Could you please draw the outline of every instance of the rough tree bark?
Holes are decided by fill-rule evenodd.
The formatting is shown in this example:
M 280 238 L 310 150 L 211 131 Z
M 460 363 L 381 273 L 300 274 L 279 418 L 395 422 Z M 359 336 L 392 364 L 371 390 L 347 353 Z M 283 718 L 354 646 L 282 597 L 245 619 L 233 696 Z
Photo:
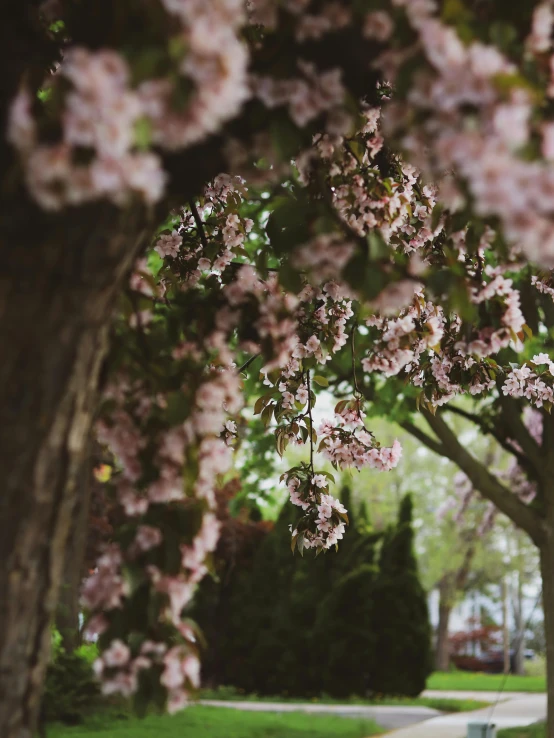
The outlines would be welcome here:
M 449 636 L 449 622 L 452 609 L 450 587 L 444 576 L 439 585 L 439 615 L 437 631 L 437 636 L 435 652 L 435 669 L 439 671 L 448 671 L 450 663 Z
M 79 601 L 81 584 L 84 574 L 84 560 L 87 541 L 87 527 L 89 520 L 89 514 L 92 485 L 91 481 L 92 467 L 89 444 L 84 454 L 84 461 L 82 465 L 80 478 L 77 482 L 78 487 L 65 551 L 63 571 L 55 619 L 56 625 L 61 635 L 62 645 L 67 652 L 75 650 L 80 644 L 80 635 L 79 618 L 80 610 Z
M 0 735 L 4 738 L 32 738 L 49 647 L 51 621 L 55 608 L 64 560 L 64 552 L 74 507 L 82 488 L 79 483 L 92 420 L 96 405 L 100 371 L 106 351 L 110 320 L 121 283 L 148 234 L 143 208 L 123 213 L 108 205 L 70 211 L 62 217 L 37 216 L 23 232 L 16 217 L 17 228 L 0 228 L 0 340 L 4 349 L 0 372 L 0 476 L 3 486 L 0 502 Z
M 543 599 L 544 621 L 546 647 L 547 691 L 547 738 L 554 738 L 554 609 L 554 520 L 552 520 L 552 529 L 548 532 L 545 543 L 540 547 L 540 557 Z
M 0 478 L 3 484 L 0 505 L 0 738 L 31 738 L 36 722 L 50 642 L 49 628 L 56 607 L 68 533 L 79 486 L 78 481 L 97 399 L 100 370 L 107 348 L 108 329 L 116 298 L 134 259 L 169 209 L 196 195 L 203 183 L 225 168 L 219 140 L 211 139 L 164 162 L 170 178 L 167 197 L 154 214 L 138 203 L 122 211 L 106 203 L 69 208 L 61 213 L 45 214 L 29 198 L 16 157 L 4 134 L 9 106 L 22 80 L 39 85 L 58 52 L 44 35 L 38 16 L 39 0 L 5 0 L 0 21 L 0 93 L 0 337 L 3 353 L 0 368 Z M 97 2 L 83 3 L 83 33 L 108 33 L 118 5 L 104 1 L 102 15 Z M 92 47 L 103 45 L 100 36 L 91 40 Z
M 539 547 L 542 585 L 542 593 L 546 647 L 547 675 L 547 738 L 554 738 L 554 489 L 552 483 L 554 476 L 554 416 L 544 414 L 543 419 L 544 426 L 541 452 L 542 451 L 544 463 L 541 475 L 538 496 L 542 504 L 544 519 L 544 536 Z
M 509 674 L 511 669 L 510 656 L 510 637 L 508 619 L 508 589 L 505 575 L 503 575 L 501 581 L 502 616 L 502 633 L 503 655 L 503 674 Z

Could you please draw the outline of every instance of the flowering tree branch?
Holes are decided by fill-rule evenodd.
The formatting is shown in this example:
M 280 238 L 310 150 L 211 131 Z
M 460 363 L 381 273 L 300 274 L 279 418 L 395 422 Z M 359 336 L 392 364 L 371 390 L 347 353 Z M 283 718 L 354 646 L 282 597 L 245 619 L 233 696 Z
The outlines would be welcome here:
M 408 421 L 401 422 L 401 427 L 423 443 L 423 444 L 436 453 L 441 456 L 445 455 L 445 450 L 442 444 L 428 435 L 413 423 Z
M 526 531 L 536 545 L 540 545 L 545 535 L 541 518 L 538 513 L 523 503 L 506 487 L 465 449 L 440 413 L 434 414 L 424 409 L 423 414 L 432 430 L 440 440 L 442 449 L 441 453 L 458 465 L 465 473 L 475 488 L 485 497 L 495 504 L 499 510 L 509 516 L 517 526 Z
M 208 248 L 208 244 L 205 233 L 204 229 L 204 225 L 199 213 L 195 202 L 192 198 L 189 203 L 194 219 L 197 228 L 197 232 L 203 247 L 206 251 Z

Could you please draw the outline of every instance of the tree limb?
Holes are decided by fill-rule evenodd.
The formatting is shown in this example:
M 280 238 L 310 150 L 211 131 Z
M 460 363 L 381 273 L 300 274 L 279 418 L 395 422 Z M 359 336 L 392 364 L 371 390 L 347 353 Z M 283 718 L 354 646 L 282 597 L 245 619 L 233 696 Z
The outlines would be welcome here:
M 465 448 L 458 440 L 456 436 L 440 414 L 432 415 L 428 410 L 422 410 L 423 414 L 432 430 L 441 441 L 442 454 L 454 462 L 468 477 L 475 488 L 486 498 L 495 504 L 498 509 L 509 517 L 514 523 L 528 534 L 538 547 L 544 539 L 544 531 L 541 518 L 535 511 L 523 503 L 476 459 Z
M 536 474 L 535 468 L 525 454 L 520 452 L 509 443 L 507 439 L 497 432 L 491 424 L 487 424 L 481 417 L 473 413 L 464 410 L 450 403 L 445 410 L 456 414 L 469 420 L 478 426 L 483 432 L 493 436 L 495 439 L 507 452 L 516 457 L 518 464 L 527 470 L 530 466 L 532 471 Z
M 442 444 L 438 441 L 427 435 L 427 434 L 412 423 L 408 421 L 404 421 L 400 425 L 405 430 L 420 441 L 431 450 L 441 456 L 445 456 L 446 454 Z
M 513 436 L 513 438 L 520 446 L 537 472 L 540 473 L 544 461 L 541 457 L 541 450 L 539 446 L 532 437 L 522 421 L 520 411 L 516 403 L 510 398 L 505 396 L 499 388 L 499 402 L 501 409 L 502 415 Z

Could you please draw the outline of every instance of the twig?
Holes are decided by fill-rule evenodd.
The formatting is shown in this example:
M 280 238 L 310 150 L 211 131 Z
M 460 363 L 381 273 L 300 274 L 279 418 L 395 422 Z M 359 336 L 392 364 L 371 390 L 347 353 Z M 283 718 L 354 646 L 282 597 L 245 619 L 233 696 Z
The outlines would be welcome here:
M 351 334 L 351 343 L 352 365 L 352 371 L 353 375 L 354 385 L 355 394 L 360 397 L 362 393 L 360 392 L 357 379 L 356 368 L 355 340 L 355 333 L 358 326 L 357 319 L 353 326 Z
M 190 199 L 189 204 L 192 212 L 203 247 L 206 250 L 208 247 L 208 241 L 207 241 L 204 229 L 204 224 L 201 219 L 195 201 Z
M 310 421 L 309 437 L 310 439 L 310 464 L 312 476 L 314 475 L 314 469 L 313 456 L 314 452 L 313 445 L 313 429 L 312 406 L 311 390 L 310 377 L 310 373 L 309 369 L 306 373 L 306 377 L 308 394 L 308 414 Z
M 237 374 L 240 374 L 248 368 L 253 362 L 253 361 L 261 355 L 262 354 L 258 353 L 249 358 L 237 371 Z
M 228 266 L 236 268 L 244 266 L 248 266 L 248 264 L 244 262 L 240 262 L 232 261 L 230 262 L 229 262 Z M 279 268 L 265 267 L 265 269 L 269 272 L 279 272 Z

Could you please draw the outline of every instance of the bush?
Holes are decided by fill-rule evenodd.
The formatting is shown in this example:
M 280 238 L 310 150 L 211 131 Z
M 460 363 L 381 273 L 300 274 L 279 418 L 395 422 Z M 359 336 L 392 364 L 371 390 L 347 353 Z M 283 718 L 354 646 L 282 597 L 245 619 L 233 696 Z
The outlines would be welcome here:
M 340 580 L 323 602 L 314 633 L 314 654 L 319 654 L 318 659 L 319 687 L 332 696 L 342 698 L 352 695 L 366 695 L 375 670 L 375 655 L 379 636 L 373 626 L 372 617 L 376 576 L 377 570 L 373 565 L 364 564 Z
M 343 492 L 342 497 L 348 507 L 351 522 L 349 531 L 337 552 L 331 550 L 317 557 L 292 555 L 290 549 L 290 526 L 294 527 L 297 513 L 291 504 L 285 505 L 273 529 L 261 540 L 249 561 L 239 568 L 230 566 L 219 573 L 219 582 L 202 582 L 193 613 L 207 636 L 208 651 L 203 661 L 205 683 L 231 685 L 247 693 L 304 697 L 313 697 L 325 692 L 334 697 L 374 693 L 414 696 L 423 689 L 430 669 L 430 631 L 425 594 L 418 579 L 411 524 L 411 501 L 407 497 L 402 506 L 397 527 L 392 528 L 382 546 L 379 567 L 375 563 L 377 545 L 384 535 L 372 532 L 363 509 L 353 515 L 348 493 Z
M 375 653 L 375 665 L 370 682 L 371 690 L 379 693 L 410 696 L 418 696 L 425 687 L 426 680 L 432 669 L 431 635 L 426 594 L 419 580 L 413 544 L 412 513 L 412 499 L 408 494 L 401 503 L 397 526 L 389 531 L 383 543 L 379 564 L 379 572 L 373 593 L 374 603 L 372 619 L 373 627 L 378 634 Z
M 69 724 L 76 724 L 82 722 L 88 709 L 96 700 L 100 692 L 92 670 L 92 661 L 95 657 L 96 651 L 94 644 L 88 644 L 72 653 L 67 653 L 61 646 L 55 632 L 53 639 L 53 650 L 51 662 L 48 666 L 42 703 L 41 716 L 43 722 L 53 722 L 57 721 Z

